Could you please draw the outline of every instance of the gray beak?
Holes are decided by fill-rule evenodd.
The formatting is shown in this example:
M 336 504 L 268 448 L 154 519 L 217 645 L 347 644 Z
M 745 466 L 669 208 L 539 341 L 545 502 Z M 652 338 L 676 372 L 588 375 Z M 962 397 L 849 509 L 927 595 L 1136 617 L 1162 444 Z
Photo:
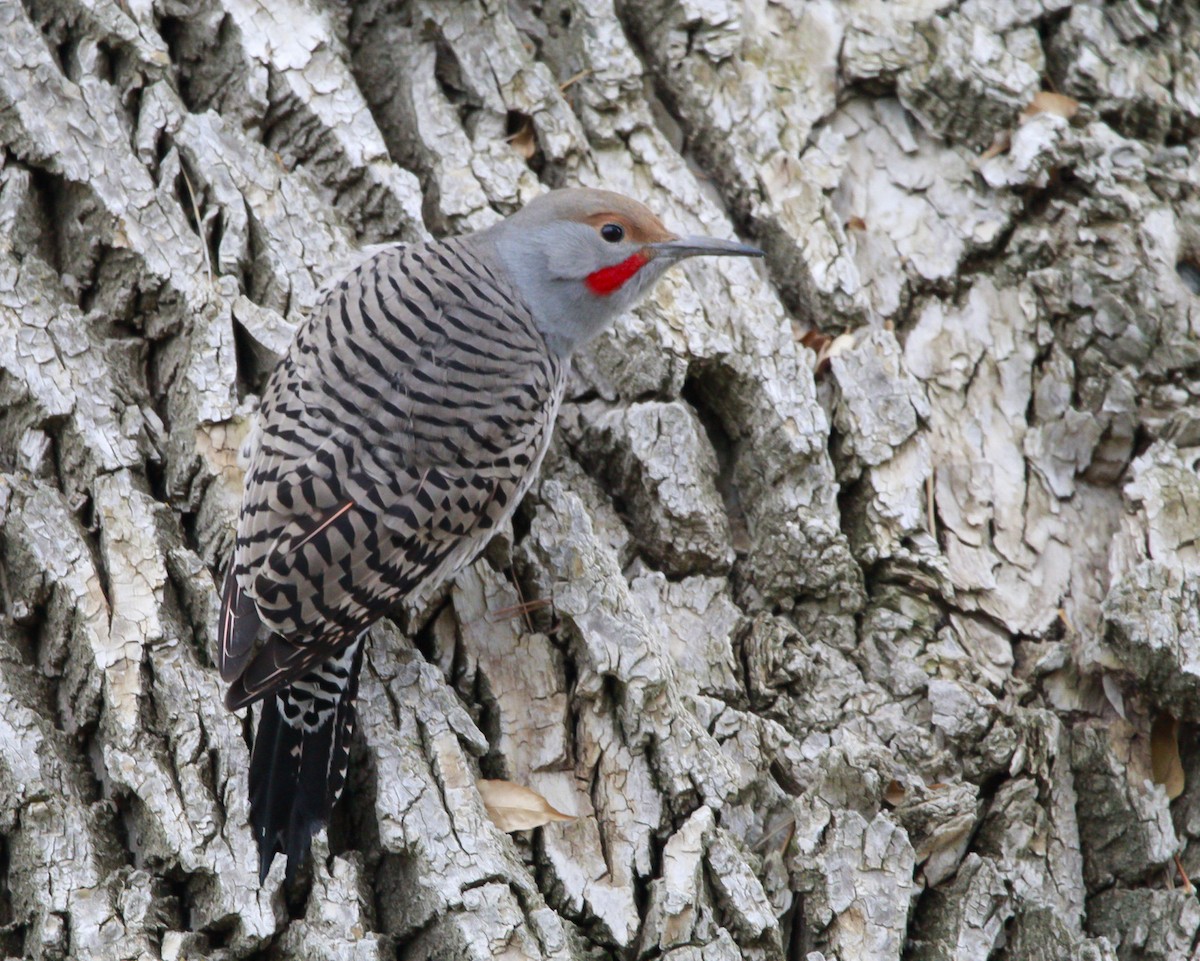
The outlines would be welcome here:
M 699 236 L 689 236 L 663 242 L 654 243 L 647 245 L 659 255 L 676 260 L 694 256 L 710 255 L 759 257 L 764 256 L 764 251 L 752 246 L 733 241 Z

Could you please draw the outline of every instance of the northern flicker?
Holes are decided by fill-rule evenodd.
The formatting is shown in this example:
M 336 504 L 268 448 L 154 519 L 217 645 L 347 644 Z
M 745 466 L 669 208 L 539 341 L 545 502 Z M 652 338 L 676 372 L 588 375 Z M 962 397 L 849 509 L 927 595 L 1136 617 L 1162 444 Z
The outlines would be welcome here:
M 370 258 L 337 283 L 300 329 L 262 394 L 258 442 L 247 472 L 233 555 L 226 574 L 219 631 L 219 665 L 231 711 L 263 699 L 249 773 L 251 816 L 264 880 L 276 853 L 287 855 L 289 879 L 308 854 L 312 833 L 326 823 L 345 781 L 365 630 L 399 601 L 418 599 L 473 560 L 531 486 L 548 445 L 572 352 L 636 302 L 673 263 L 695 255 L 761 256 L 761 251 L 737 242 L 675 235 L 644 205 L 606 190 L 568 189 L 547 193 L 495 226 L 469 235 L 390 248 Z

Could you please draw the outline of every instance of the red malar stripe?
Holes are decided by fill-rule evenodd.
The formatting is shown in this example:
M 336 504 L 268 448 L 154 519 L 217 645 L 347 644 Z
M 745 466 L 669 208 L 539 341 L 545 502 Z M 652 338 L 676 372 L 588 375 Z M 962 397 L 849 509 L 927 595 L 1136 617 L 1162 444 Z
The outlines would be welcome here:
M 622 262 L 596 271 L 588 275 L 585 279 L 585 283 L 594 294 L 601 296 L 609 295 L 620 288 L 639 270 L 648 263 L 650 258 L 640 252 L 634 254 Z

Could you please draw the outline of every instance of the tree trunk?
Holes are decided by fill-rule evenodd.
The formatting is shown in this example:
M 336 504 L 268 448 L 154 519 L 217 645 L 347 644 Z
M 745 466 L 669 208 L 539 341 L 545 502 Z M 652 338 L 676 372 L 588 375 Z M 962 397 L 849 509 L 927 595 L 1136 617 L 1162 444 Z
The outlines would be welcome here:
M 202 958 L 908 959 L 1179 959 L 1195 955 L 1200 905 L 1181 873 L 1200 866 L 1200 338 L 1200 11 L 1189 0 L 972 1 L 428 0 L 0 0 L 0 958 Z M 650 301 L 582 354 L 543 477 L 507 532 L 433 604 L 371 631 L 350 784 L 329 832 L 317 838 L 310 892 L 286 899 L 279 862 L 261 889 L 245 800 L 250 723 L 225 711 L 213 661 L 217 594 L 240 494 L 239 454 L 268 371 L 319 294 L 368 244 L 468 231 L 566 183 L 608 187 L 641 198 L 678 229 L 752 239 L 769 251 L 765 264 L 708 261 L 673 272 Z M 482 776 L 531 786 L 574 820 L 508 836 L 490 822 L 474 784 Z

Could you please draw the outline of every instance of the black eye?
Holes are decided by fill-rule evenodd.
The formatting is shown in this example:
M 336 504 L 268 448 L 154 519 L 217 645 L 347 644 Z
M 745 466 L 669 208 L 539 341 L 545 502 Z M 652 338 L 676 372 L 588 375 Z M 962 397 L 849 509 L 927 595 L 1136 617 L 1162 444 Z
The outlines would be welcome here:
M 600 230 L 600 234 L 605 241 L 611 243 L 619 243 L 624 237 L 625 232 L 623 227 L 615 223 L 605 223 Z

